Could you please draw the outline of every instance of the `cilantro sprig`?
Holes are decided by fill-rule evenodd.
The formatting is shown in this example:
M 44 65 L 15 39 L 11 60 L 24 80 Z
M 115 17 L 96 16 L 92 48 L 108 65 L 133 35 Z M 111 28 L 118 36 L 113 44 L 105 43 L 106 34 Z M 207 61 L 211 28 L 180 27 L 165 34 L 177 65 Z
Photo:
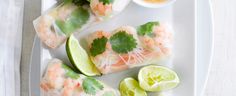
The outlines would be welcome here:
M 110 42 L 112 46 L 113 51 L 117 52 L 118 53 L 122 53 L 120 54 L 124 53 L 128 53 L 128 52 L 133 50 L 135 47 L 136 49 L 137 43 L 134 37 L 132 36 L 134 35 L 129 34 L 124 31 L 119 31 L 121 32 L 118 32 L 115 34 L 110 38 Z
M 90 2 L 90 0 L 63 0 L 64 4 L 71 4 L 72 3 L 78 6 L 88 5 Z
M 89 2 L 88 0 L 74 0 L 72 1 L 75 5 L 82 6 L 90 3 Z
M 62 67 L 66 72 L 65 76 L 70 77 L 68 78 L 76 79 L 80 78 L 80 75 L 75 72 L 68 66 L 64 64 L 62 64 Z
M 139 35 L 143 36 L 146 35 L 150 35 L 153 31 L 153 27 L 160 24 L 158 23 L 160 22 L 149 22 L 147 23 L 142 25 L 137 28 L 138 34 Z
M 78 7 L 78 8 L 74 10 L 71 14 L 65 21 L 58 19 L 55 21 L 55 23 L 60 30 L 66 35 L 68 36 L 72 33 L 77 29 L 82 27 L 85 23 L 86 24 L 90 16 L 88 10 L 84 8 L 80 7 Z
M 95 39 L 93 41 L 91 45 L 90 51 L 92 56 L 96 57 L 94 56 L 101 54 L 105 51 L 106 44 L 108 40 L 107 38 L 103 36 L 103 37 Z
M 83 88 L 83 89 L 87 94 L 96 95 L 97 91 L 102 90 L 103 90 L 104 87 L 100 82 L 93 78 L 89 77 L 88 77 L 84 79 L 82 84 Z
M 113 3 L 114 0 L 99 0 L 99 2 L 103 2 L 104 6 L 105 4 L 109 4 Z

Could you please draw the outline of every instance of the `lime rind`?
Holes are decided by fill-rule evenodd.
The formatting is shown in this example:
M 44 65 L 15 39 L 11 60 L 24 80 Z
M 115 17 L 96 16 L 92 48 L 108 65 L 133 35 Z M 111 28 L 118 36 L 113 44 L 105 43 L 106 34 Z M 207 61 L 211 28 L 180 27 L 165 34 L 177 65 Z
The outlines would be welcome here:
M 171 89 L 175 87 L 179 84 L 180 81 L 179 78 L 175 72 L 168 68 L 161 66 L 149 65 L 151 66 L 147 66 L 141 69 L 138 75 L 138 76 L 140 87 L 147 91 L 154 91 L 152 92 L 158 91 L 162 91 Z M 157 76 L 153 76 L 153 77 L 148 74 L 156 75 Z
M 69 59 L 74 67 L 80 71 L 82 73 L 88 76 L 92 76 L 101 75 L 97 68 L 96 68 L 95 64 L 93 64 L 89 57 L 87 53 L 80 45 L 78 40 L 72 35 L 68 38 L 68 39 L 66 43 L 66 51 Z
M 140 88 L 139 84 L 135 79 L 131 78 L 125 78 L 125 79 L 121 81 L 119 88 L 120 90 L 121 96 L 147 96 L 146 92 L 141 88 Z

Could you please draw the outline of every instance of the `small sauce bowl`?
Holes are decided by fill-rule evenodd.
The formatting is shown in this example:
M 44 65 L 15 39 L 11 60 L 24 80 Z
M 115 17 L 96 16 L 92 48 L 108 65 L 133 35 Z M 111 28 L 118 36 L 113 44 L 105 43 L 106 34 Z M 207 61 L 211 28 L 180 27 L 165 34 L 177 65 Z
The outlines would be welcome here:
M 149 8 L 158 8 L 173 4 L 176 0 L 134 0 L 132 1 L 141 6 L 143 6 Z

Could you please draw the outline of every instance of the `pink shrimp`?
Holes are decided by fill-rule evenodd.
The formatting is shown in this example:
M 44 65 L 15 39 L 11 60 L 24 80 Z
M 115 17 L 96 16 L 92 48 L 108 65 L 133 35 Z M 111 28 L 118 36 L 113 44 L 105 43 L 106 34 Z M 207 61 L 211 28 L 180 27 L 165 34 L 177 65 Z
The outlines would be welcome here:
M 80 84 L 81 83 L 77 81 L 79 80 L 72 80 L 71 78 L 67 78 L 64 82 L 64 87 L 62 92 L 62 96 L 80 96 L 80 95 L 82 92 Z M 76 90 L 79 89 L 81 90 Z
M 172 40 L 172 35 L 170 31 L 169 33 L 169 30 L 163 25 L 157 25 L 153 27 L 153 34 L 154 36 L 152 37 L 144 35 L 146 36 L 139 36 L 139 38 L 146 49 L 148 49 L 152 51 L 150 52 L 155 52 L 155 50 L 157 54 L 158 52 L 158 51 L 162 53 L 163 54 L 167 55 L 171 53 L 170 50 L 171 52 L 170 44 L 171 46 Z
M 44 42 L 44 45 L 45 43 L 48 47 L 52 48 L 56 48 L 59 45 L 66 40 L 65 36 L 61 36 L 56 34 L 57 33 L 53 31 L 56 29 L 53 29 L 53 25 L 52 27 L 54 21 L 52 17 L 48 16 L 43 16 L 39 18 L 37 22 L 36 20 L 37 24 L 35 24 L 35 28 L 38 35 L 42 42 Z
M 61 61 L 57 59 L 52 59 L 54 60 L 50 61 L 48 68 L 45 75 L 40 84 L 40 86 L 43 90 L 44 91 L 48 93 L 55 94 L 62 94 L 59 96 L 73 96 L 73 94 L 79 94 L 83 91 L 81 90 L 75 90 L 75 88 L 81 88 L 80 83 L 81 80 L 74 79 L 68 78 L 65 76 L 66 72 L 62 65 L 62 63 Z M 62 92 L 57 91 L 59 90 L 62 90 Z M 48 95 L 51 96 L 53 95 Z
M 57 26 L 55 24 L 55 20 L 58 19 L 64 21 L 72 12 L 74 10 L 78 7 L 77 6 L 73 6 L 70 4 L 64 4 L 66 5 L 61 5 L 50 11 L 46 14 L 41 16 L 34 21 L 34 26 L 37 34 L 41 40 L 47 47 L 52 48 L 56 48 L 60 45 L 65 42 L 66 38 L 66 36 L 60 32 L 58 30 Z
M 103 4 L 105 3 L 98 1 L 100 0 L 91 0 L 90 2 L 90 6 L 94 14 L 98 16 L 106 16 L 112 13 L 112 4 Z
M 43 83 L 41 83 L 42 88 L 46 90 L 52 89 L 59 88 L 63 86 L 62 83 L 64 79 L 63 80 L 63 75 L 65 72 L 61 67 L 61 66 L 60 62 L 55 62 L 55 64 L 51 65 L 50 66 L 48 69 L 46 76 L 45 74 L 45 79 Z

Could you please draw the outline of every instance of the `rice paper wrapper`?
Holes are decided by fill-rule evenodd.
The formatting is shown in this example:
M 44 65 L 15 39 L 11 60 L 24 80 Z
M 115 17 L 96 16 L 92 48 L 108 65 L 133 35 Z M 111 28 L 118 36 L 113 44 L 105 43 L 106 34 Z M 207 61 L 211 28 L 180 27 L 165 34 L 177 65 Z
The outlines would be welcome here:
M 52 59 L 49 63 L 46 71 L 41 81 L 40 85 L 43 96 L 119 96 L 119 92 L 116 90 L 108 86 L 102 82 L 91 77 L 87 77 L 81 74 L 78 74 L 71 69 L 71 68 L 64 64 L 58 59 Z
M 167 24 L 161 23 L 159 24 L 154 26 L 150 28 L 152 34 L 148 34 L 142 35 L 138 33 L 140 33 L 140 29 L 139 28 L 141 25 L 135 28 L 131 26 L 123 26 L 114 30 L 115 31 L 108 32 L 104 32 L 106 31 L 99 30 L 91 34 L 87 40 L 91 59 L 98 69 L 104 74 L 112 73 L 121 71 L 136 67 L 142 66 L 150 64 L 162 64 L 162 63 L 171 61 L 172 54 L 173 32 L 172 28 Z M 135 40 L 137 44 L 135 48 L 133 50 L 126 53 L 118 53 L 113 50 L 112 47 L 110 39 L 113 35 L 124 30 L 127 34 L 128 34 L 132 35 Z M 108 40 L 105 47 L 105 51 L 95 56 L 92 55 L 91 48 L 96 40 L 100 38 L 100 39 L 105 36 Z M 121 46 L 120 49 L 122 49 Z

